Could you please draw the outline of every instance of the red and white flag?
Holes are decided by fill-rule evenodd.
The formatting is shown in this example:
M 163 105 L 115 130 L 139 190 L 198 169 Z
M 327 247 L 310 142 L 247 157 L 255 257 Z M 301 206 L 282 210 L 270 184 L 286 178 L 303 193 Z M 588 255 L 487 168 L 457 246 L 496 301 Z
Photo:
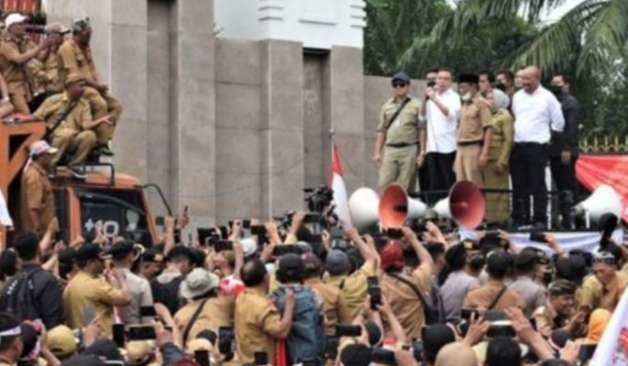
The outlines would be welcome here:
M 343 167 L 337 147 L 333 144 L 332 152 L 331 171 L 332 169 L 331 184 L 331 188 L 333 191 L 333 202 L 335 205 L 335 211 L 340 221 L 344 226 L 348 227 L 352 226 L 349 209 L 346 187 L 343 178 Z

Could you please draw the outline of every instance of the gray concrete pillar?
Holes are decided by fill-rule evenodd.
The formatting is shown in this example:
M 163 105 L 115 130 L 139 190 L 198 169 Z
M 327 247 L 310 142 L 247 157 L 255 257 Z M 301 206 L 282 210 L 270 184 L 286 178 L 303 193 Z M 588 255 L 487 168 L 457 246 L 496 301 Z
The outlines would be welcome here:
M 171 59 L 173 70 L 172 74 L 174 89 L 171 135 L 172 146 L 171 163 L 173 186 L 174 205 L 180 211 L 187 205 L 196 225 L 206 226 L 214 221 L 215 195 L 215 105 L 214 66 L 213 0 L 176 0 L 173 23 L 176 37 L 173 41 Z
M 266 209 L 268 217 L 280 214 L 288 210 L 296 209 L 303 206 L 304 169 L 303 108 L 302 96 L 303 90 L 303 53 L 301 43 L 285 41 L 268 40 L 263 42 L 263 64 L 265 77 L 262 83 L 263 117 L 267 127 L 264 132 L 267 145 L 262 183 L 263 193 L 263 205 Z

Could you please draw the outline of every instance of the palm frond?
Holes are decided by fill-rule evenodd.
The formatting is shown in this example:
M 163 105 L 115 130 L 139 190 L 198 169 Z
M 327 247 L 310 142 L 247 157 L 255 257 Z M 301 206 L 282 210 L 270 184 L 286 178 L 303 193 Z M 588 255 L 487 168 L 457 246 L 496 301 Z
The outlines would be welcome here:
M 588 28 L 584 36 L 584 44 L 578 60 L 578 65 L 577 72 L 580 74 L 590 70 L 592 66 L 609 60 L 609 58 L 618 57 L 622 52 L 628 41 L 628 0 L 608 0 L 603 2 L 603 7 L 599 10 L 595 19 Z
M 581 41 L 580 37 L 582 33 L 587 27 L 606 6 L 606 2 L 602 0 L 585 0 L 584 2 L 575 7 L 567 13 L 558 21 L 544 28 L 539 36 L 529 43 L 522 46 L 516 51 L 511 59 L 505 60 L 504 66 L 510 66 L 519 67 L 534 64 L 549 72 L 556 71 L 567 68 L 573 60 L 574 51 L 579 48 Z

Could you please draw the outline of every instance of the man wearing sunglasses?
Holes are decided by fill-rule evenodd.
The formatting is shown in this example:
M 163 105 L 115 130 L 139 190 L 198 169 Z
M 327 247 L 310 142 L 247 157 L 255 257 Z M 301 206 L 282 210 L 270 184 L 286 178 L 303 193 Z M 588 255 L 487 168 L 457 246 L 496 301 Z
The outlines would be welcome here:
M 421 110 L 421 101 L 409 95 L 410 87 L 410 78 L 405 72 L 399 72 L 393 76 L 392 81 L 393 97 L 384 104 L 381 110 L 379 124 L 377 128 L 377 134 L 373 159 L 379 167 L 379 186 L 381 190 L 391 183 L 397 183 L 403 186 L 407 191 L 411 192 L 415 191 L 416 166 L 419 132 L 419 118 Z

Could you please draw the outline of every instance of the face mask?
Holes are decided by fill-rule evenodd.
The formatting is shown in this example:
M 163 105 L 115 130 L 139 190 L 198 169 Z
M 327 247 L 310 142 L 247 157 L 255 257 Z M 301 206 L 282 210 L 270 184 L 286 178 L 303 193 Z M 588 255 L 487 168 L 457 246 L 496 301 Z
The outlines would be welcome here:
M 462 101 L 466 103 L 471 101 L 472 98 L 471 93 L 467 93 L 462 97 Z
M 550 88 L 551 92 L 557 96 L 561 95 L 562 93 L 562 87 L 554 85 L 551 85 Z
M 505 84 L 501 83 L 502 82 L 498 82 L 495 84 L 495 88 L 500 89 L 498 90 L 505 91 L 506 89 L 506 88 Z

